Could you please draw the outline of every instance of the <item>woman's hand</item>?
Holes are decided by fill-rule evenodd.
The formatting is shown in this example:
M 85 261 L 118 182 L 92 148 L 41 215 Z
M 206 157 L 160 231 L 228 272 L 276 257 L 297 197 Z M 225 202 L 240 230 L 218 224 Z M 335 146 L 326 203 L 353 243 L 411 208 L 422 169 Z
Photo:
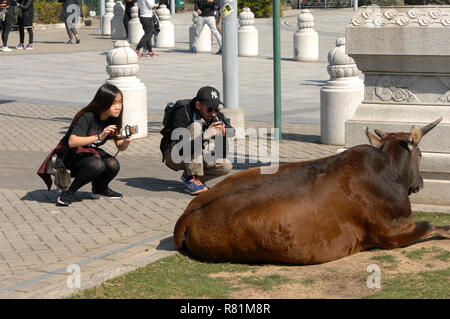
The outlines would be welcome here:
M 101 134 L 99 134 L 99 137 L 102 141 L 106 139 L 109 135 L 113 135 L 113 133 L 115 133 L 117 126 L 115 125 L 109 125 L 103 130 Z
M 128 147 L 131 141 L 131 138 L 126 138 L 128 139 L 119 140 L 115 140 L 116 147 L 117 147 L 119 151 L 125 151 Z

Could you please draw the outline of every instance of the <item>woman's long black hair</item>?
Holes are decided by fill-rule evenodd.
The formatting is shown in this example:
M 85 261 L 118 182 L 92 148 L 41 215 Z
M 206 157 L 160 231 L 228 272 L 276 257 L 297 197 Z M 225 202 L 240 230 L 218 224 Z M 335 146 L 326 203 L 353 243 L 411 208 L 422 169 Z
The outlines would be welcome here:
M 91 112 L 95 113 L 99 115 L 104 111 L 108 110 L 112 105 L 116 96 L 120 93 L 123 100 L 123 95 L 120 89 L 114 85 L 110 84 L 103 84 L 98 90 L 95 96 L 88 106 L 85 107 L 76 114 L 68 130 L 73 129 L 81 115 L 87 112 Z M 122 126 L 122 121 L 123 107 L 118 118 L 110 118 L 111 125 L 116 125 L 118 130 L 120 130 Z

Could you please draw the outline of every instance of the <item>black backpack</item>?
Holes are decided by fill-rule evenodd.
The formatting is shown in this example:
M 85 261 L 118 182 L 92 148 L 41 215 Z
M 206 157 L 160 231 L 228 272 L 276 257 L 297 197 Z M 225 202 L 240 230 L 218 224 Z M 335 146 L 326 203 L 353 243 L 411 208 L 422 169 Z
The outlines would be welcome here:
M 163 123 L 163 128 L 160 132 L 163 136 L 160 144 L 160 148 L 164 161 L 164 156 L 166 151 L 170 144 L 171 140 L 171 136 L 172 132 L 175 128 L 173 125 L 173 113 L 180 108 L 184 107 L 187 115 L 189 118 L 188 109 L 191 99 L 185 99 L 183 100 L 179 100 L 174 103 L 170 101 L 165 108 L 164 112 Z

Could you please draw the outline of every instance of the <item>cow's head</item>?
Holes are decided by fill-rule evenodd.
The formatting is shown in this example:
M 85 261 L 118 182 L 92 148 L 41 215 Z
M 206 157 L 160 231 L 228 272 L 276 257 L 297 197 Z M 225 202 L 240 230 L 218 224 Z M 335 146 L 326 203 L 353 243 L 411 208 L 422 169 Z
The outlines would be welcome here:
M 408 183 L 408 194 L 419 192 L 419 189 L 423 187 L 423 179 L 420 175 L 419 170 L 419 164 L 422 156 L 418 145 L 423 136 L 435 127 L 442 119 L 442 117 L 437 120 L 421 128 L 413 126 L 410 133 L 405 133 L 401 132 L 395 133 L 385 133 L 378 129 L 374 130 L 375 134 L 370 132 L 366 126 L 365 131 L 371 145 L 378 148 L 383 151 L 389 152 L 394 158 L 399 160 L 402 168 L 407 170 L 405 178 L 408 177 L 406 182 Z

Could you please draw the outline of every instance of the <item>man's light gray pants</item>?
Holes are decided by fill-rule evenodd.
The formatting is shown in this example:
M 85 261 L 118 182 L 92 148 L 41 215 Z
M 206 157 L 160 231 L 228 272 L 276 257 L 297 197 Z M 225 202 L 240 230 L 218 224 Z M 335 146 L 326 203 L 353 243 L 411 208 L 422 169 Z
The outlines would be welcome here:
M 205 17 L 199 16 L 197 22 L 197 24 L 196 33 L 194 38 L 192 47 L 197 48 L 198 42 L 200 35 L 203 30 L 205 24 L 207 24 L 210 28 L 217 40 L 220 47 L 221 49 L 222 47 L 222 39 L 221 35 L 217 29 L 216 24 L 215 17 L 213 16 L 207 16 Z

